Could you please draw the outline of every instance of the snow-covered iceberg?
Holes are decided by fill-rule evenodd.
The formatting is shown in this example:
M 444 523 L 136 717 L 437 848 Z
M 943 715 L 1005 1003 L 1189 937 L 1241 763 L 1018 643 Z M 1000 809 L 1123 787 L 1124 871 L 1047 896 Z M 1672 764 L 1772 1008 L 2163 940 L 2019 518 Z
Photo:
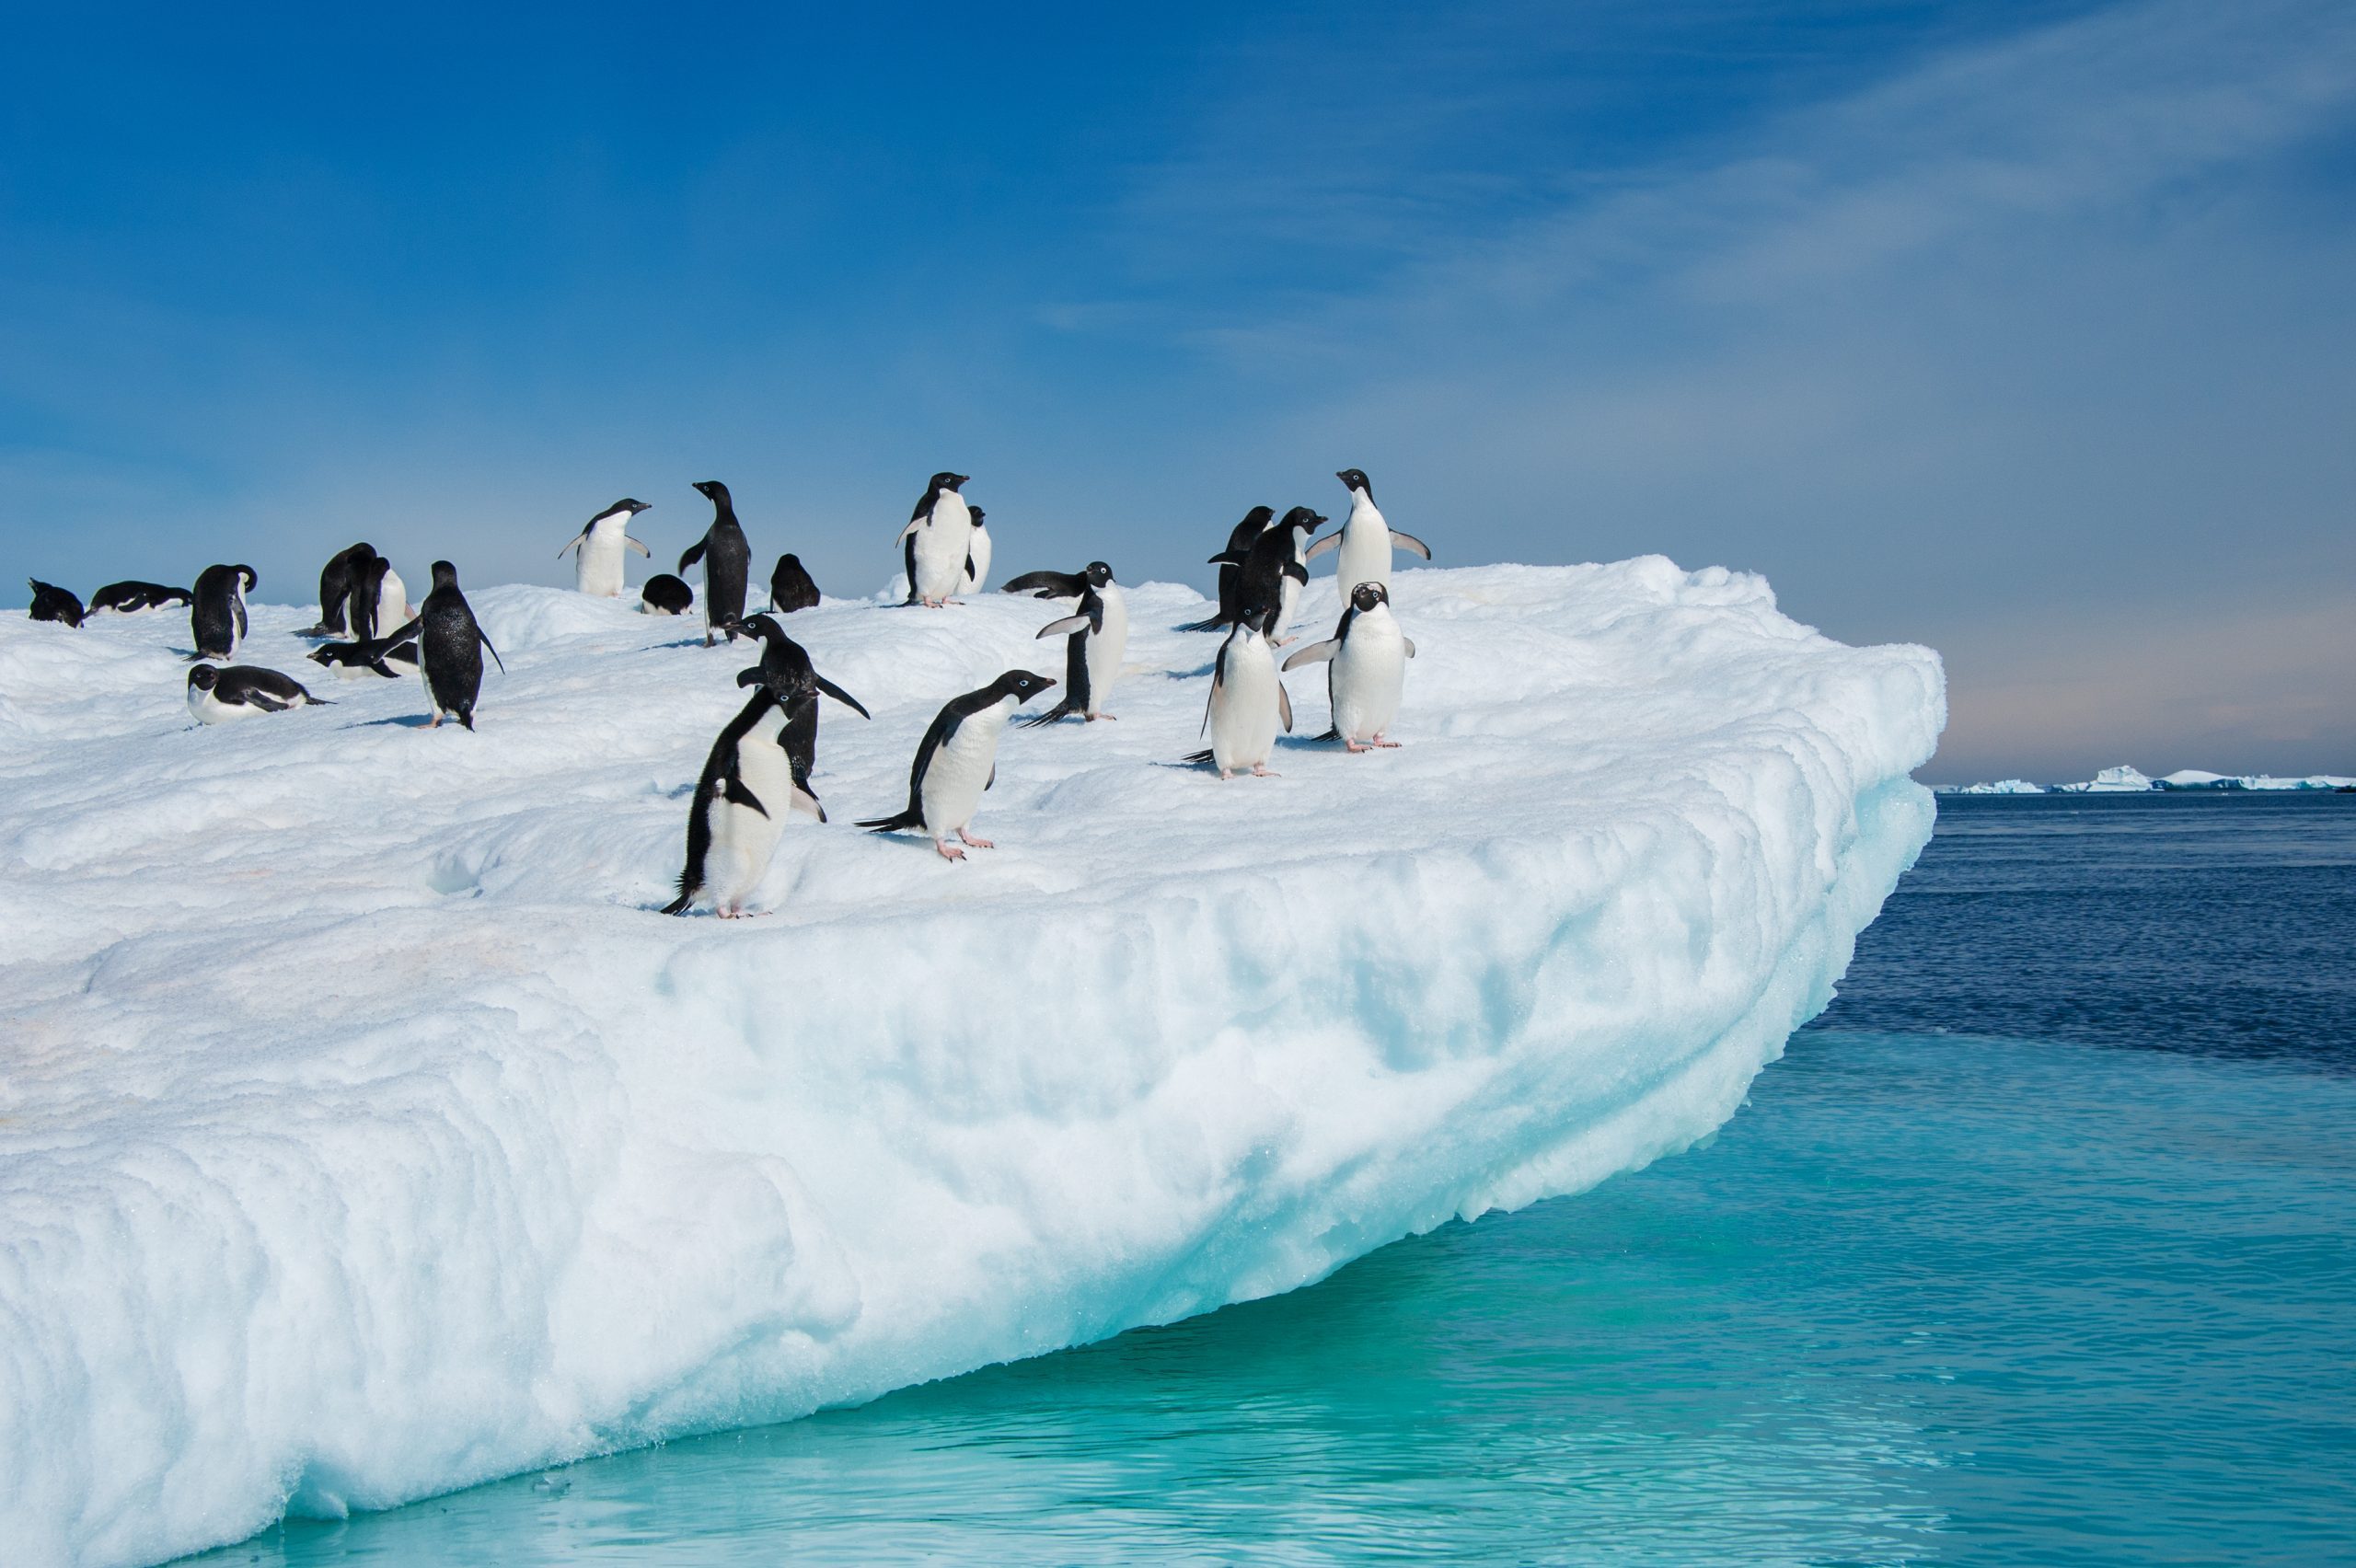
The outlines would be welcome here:
M 0 1533 L 15 1563 L 133 1563 L 246 1536 L 280 1515 L 383 1506 L 534 1466 L 690 1431 L 765 1422 L 1296 1286 L 1406 1232 L 1589 1185 L 1707 1135 L 1833 988 L 1864 927 L 1929 834 L 1931 794 L 1911 780 L 1945 721 L 1939 662 L 1921 647 L 1845 648 L 1781 617 L 1762 580 L 1649 559 L 1600 567 L 1406 571 L 1393 592 L 1418 647 L 1397 753 L 1282 748 L 1278 778 L 1229 782 L 1167 764 L 1195 745 L 1215 640 L 1169 629 L 1204 611 L 1187 589 L 1144 586 L 1116 722 L 1009 732 L 979 828 L 1001 847 L 964 868 L 846 824 L 902 802 L 912 748 L 941 700 L 1019 663 L 1059 674 L 1060 646 L 1031 636 L 1061 608 L 1003 596 L 938 613 L 835 601 L 790 620 L 821 671 L 871 705 L 873 722 L 826 709 L 816 784 L 837 824 L 792 827 L 767 888 L 777 913 L 750 922 L 659 918 L 682 849 L 685 799 L 749 658 L 618 605 L 528 586 L 472 595 L 510 673 L 490 675 L 476 732 L 419 730 L 413 683 L 317 681 L 338 704 L 206 731 L 187 723 L 180 617 L 112 617 L 80 630 L 0 617 Z M 261 609 L 245 659 L 299 672 L 301 609 Z M 1295 676 L 1299 737 L 1324 728 L 1322 682 Z M 1306 618 L 1334 614 L 1322 581 Z
M 2060 785 L 2055 788 L 2062 792 L 2079 793 L 2107 793 L 2148 792 L 2154 788 L 2154 781 L 2130 764 L 2102 768 L 2092 780 Z
M 2002 780 L 1941 788 L 1937 792 L 1968 795 L 2039 795 L 2047 792 L 2043 787 L 2033 782 L 2018 778 L 2007 778 Z
M 2173 790 L 2248 790 L 2252 791 L 2332 790 L 2356 786 L 2356 778 L 2328 775 L 2280 778 L 2267 774 L 2231 776 L 2193 769 L 2182 769 L 2156 779 L 2157 788 Z

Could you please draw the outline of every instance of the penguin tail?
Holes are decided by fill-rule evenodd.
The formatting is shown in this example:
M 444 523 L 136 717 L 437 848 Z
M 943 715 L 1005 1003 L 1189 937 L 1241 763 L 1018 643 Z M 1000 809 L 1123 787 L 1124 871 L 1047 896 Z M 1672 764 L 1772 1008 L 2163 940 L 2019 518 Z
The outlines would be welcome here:
M 692 890 L 682 893 L 671 903 L 661 909 L 659 913 L 664 916 L 685 916 L 691 905 L 695 895 Z
M 1204 620 L 1182 625 L 1175 629 L 1182 631 L 1212 631 L 1219 629 L 1229 623 L 1223 615 L 1216 615 Z
M 1062 719 L 1082 711 L 1081 704 L 1068 698 L 1052 709 L 1037 715 L 1027 718 L 1022 721 L 1025 728 L 1035 728 L 1053 723 Z
M 1329 742 L 1342 739 L 1337 725 L 1330 728 L 1326 732 L 1315 738 L 1321 742 Z
M 1214 753 L 1209 748 L 1190 754 L 1180 759 L 1183 765 L 1201 765 L 1214 763 Z
M 855 825 L 876 833 L 898 831 L 921 826 L 921 816 L 917 811 L 908 810 L 885 818 L 859 821 Z

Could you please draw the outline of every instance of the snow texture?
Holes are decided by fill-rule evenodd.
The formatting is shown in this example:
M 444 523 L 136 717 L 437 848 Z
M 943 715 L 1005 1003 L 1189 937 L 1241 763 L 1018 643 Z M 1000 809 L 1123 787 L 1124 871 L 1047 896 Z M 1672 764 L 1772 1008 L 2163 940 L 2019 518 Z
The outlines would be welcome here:
M 1864 927 L 1929 834 L 1931 794 L 1911 780 L 1945 721 L 1939 662 L 1920 647 L 1845 648 L 1783 617 L 1762 580 L 1650 558 L 1607 566 L 1403 571 L 1394 591 L 1416 643 L 1395 752 L 1357 756 L 1301 740 L 1325 728 L 1322 680 L 1293 680 L 1299 727 L 1265 780 L 1169 766 L 1195 746 L 1216 638 L 1170 629 L 1207 611 L 1185 588 L 1138 588 L 1130 666 L 1102 722 L 1009 732 L 976 827 L 1001 847 L 951 867 L 923 839 L 860 834 L 849 819 L 899 809 L 916 742 L 943 700 L 1018 664 L 1060 675 L 1061 645 L 1031 635 L 1068 606 L 999 596 L 938 612 L 836 600 L 790 617 L 818 667 L 875 711 L 824 708 L 815 782 L 835 825 L 791 823 L 753 921 L 665 918 L 690 790 L 751 658 L 620 604 L 532 586 L 469 593 L 509 671 L 487 674 L 478 732 L 425 730 L 415 680 L 328 682 L 334 703 L 208 731 L 188 722 L 182 617 L 109 617 L 83 630 L 0 617 L 0 917 L 9 936 L 0 1031 L 0 1534 L 13 1563 L 138 1563 L 248 1536 L 286 1512 L 335 1516 L 677 1434 L 768 1421 L 1295 1287 L 1410 1231 L 1587 1187 L 1709 1134 L 1796 1026 L 1825 1006 Z M 307 607 L 261 607 L 242 660 L 302 674 Z M 1337 612 L 1329 579 L 1305 596 L 1303 629 L 1322 636 Z

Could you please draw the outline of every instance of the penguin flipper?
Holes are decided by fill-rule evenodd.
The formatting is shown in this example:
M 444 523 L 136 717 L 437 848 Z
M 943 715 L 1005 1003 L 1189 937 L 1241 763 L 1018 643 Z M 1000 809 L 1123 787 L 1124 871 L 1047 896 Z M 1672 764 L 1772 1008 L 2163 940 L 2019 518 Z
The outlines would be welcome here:
M 502 674 L 504 674 L 503 661 L 478 623 L 476 629 L 477 636 L 485 649 L 491 652 Z
M 584 535 L 576 535 L 558 553 L 557 559 L 561 559 L 563 556 L 572 551 L 579 547 Z
M 381 676 L 391 679 L 400 679 L 400 675 L 383 660 L 371 662 L 369 667 Z
M 1338 653 L 1342 645 L 1339 640 L 1328 640 L 1303 647 L 1288 657 L 1281 667 L 1286 672 L 1298 665 L 1331 660 Z
M 1411 535 L 1394 529 L 1390 531 L 1390 542 L 1394 548 L 1406 550 L 1420 557 L 1427 561 L 1431 560 L 1431 552 L 1426 544 Z
M 704 556 L 708 542 L 708 536 L 700 538 L 682 554 L 676 570 L 682 574 Z
M 1287 561 L 1283 567 L 1283 573 L 1305 586 L 1310 579 L 1305 563 L 1299 561 Z
M 1305 552 L 1304 559 L 1312 559 L 1339 547 L 1342 536 L 1339 531 L 1315 542 Z
M 1406 657 L 1413 658 L 1416 656 L 1416 648 L 1412 640 L 1403 637 L 1402 640 L 1403 645 Z
M 1041 628 L 1035 635 L 1034 640 L 1044 640 L 1056 635 L 1071 635 L 1090 628 L 1091 625 L 1091 617 L 1083 615 L 1076 615 L 1059 619 Z
M 1202 725 L 1198 731 L 1198 735 L 1207 732 L 1209 719 L 1218 695 L 1223 686 L 1225 660 L 1227 644 L 1223 643 L 1216 660 L 1210 692 L 1207 698 L 1206 709 Z
M 823 807 L 814 795 L 809 792 L 806 788 L 797 784 L 792 788 L 789 804 L 790 810 L 798 810 L 823 824 L 826 822 L 826 816 Z
M 858 699 L 824 677 L 816 675 L 814 671 L 813 679 L 819 691 L 858 712 L 864 719 L 872 719 L 872 715 Z
M 645 544 L 636 538 L 625 536 L 625 545 L 633 548 L 644 558 L 651 559 L 651 551 Z
M 915 532 L 928 521 L 930 515 L 929 512 L 919 511 L 918 514 L 910 520 L 895 540 L 895 546 L 909 538 Z
M 721 791 L 722 798 L 729 803 L 753 810 L 765 817 L 770 814 L 758 798 L 736 778 L 731 776 L 725 781 Z
M 1278 707 L 1284 732 L 1290 734 L 1295 725 L 1288 691 L 1280 680 L 1276 686 Z

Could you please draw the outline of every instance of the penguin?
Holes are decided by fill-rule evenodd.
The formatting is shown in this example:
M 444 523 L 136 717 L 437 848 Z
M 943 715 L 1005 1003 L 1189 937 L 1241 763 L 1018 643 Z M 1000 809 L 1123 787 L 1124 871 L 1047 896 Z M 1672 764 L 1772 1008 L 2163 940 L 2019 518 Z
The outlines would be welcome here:
M 583 594 L 603 597 L 618 597 L 625 587 L 624 558 L 626 550 L 632 548 L 651 559 L 651 552 L 643 543 L 627 534 L 627 527 L 637 513 L 650 508 L 650 504 L 625 497 L 593 515 L 570 543 L 558 552 L 560 560 L 567 551 L 576 552 L 576 589 Z
M 1054 709 L 1026 720 L 1027 727 L 1039 727 L 1077 712 L 1089 721 L 1117 717 L 1103 710 L 1102 704 L 1122 668 L 1129 631 L 1125 595 L 1106 562 L 1095 561 L 1085 570 L 1078 613 L 1048 624 L 1035 635 L 1040 640 L 1059 634 L 1067 636 L 1067 669 L 1064 696 Z
M 1397 714 L 1403 687 L 1405 660 L 1415 657 L 1415 645 L 1401 632 L 1383 584 L 1363 581 L 1355 586 L 1333 638 L 1300 649 L 1285 660 L 1282 669 L 1328 660 L 1328 687 L 1333 726 L 1321 739 L 1341 739 L 1352 754 L 1400 744 L 1383 737 Z
M 1090 585 L 1087 571 L 1070 573 L 1042 570 L 1022 574 L 1005 582 L 999 591 L 1003 593 L 1023 594 L 1042 600 L 1062 598 L 1078 599 L 1086 593 Z
M 1009 670 L 985 687 L 952 699 L 941 710 L 922 738 L 912 765 L 908 806 L 894 816 L 860 822 L 859 826 L 879 833 L 917 828 L 931 836 L 938 854 L 953 862 L 966 859 L 963 850 L 946 842 L 953 832 L 963 845 L 977 848 L 994 847 L 990 841 L 975 837 L 966 830 L 984 792 L 995 782 L 997 747 L 1009 718 L 1024 701 L 1057 684 L 1053 679 L 1022 670 Z
M 645 613 L 676 616 L 685 613 L 694 603 L 694 592 L 682 578 L 663 572 L 649 578 L 641 588 L 641 608 Z
M 29 577 L 28 581 L 32 595 L 28 614 L 30 620 L 59 622 L 73 628 L 80 628 L 85 618 L 84 606 L 78 598 L 69 591 Z
M 193 659 L 231 659 L 249 628 L 245 594 L 258 585 L 258 576 L 249 565 L 214 565 L 207 567 L 197 578 L 191 598 L 191 625 L 196 647 Z
M 389 679 L 420 673 L 420 647 L 414 636 L 397 640 L 375 640 L 361 641 L 330 640 L 312 650 L 306 656 L 323 667 L 330 669 L 341 678 L 354 678 L 372 674 Z
M 1182 626 L 1177 629 L 1191 631 L 1215 630 L 1234 624 L 1242 580 L 1241 563 L 1247 555 L 1252 545 L 1275 519 L 1273 508 L 1254 505 L 1232 529 L 1225 550 L 1212 560 L 1221 563 L 1218 580 L 1218 613 L 1206 619 Z
M 187 679 L 187 702 L 192 716 L 207 726 L 308 705 L 331 705 L 315 697 L 296 681 L 273 670 L 254 666 L 218 666 L 202 663 L 190 671 Z
M 432 565 L 433 585 L 417 617 L 383 640 L 394 644 L 416 633 L 420 647 L 421 669 L 433 711 L 430 727 L 439 727 L 445 717 L 454 717 L 469 732 L 483 674 L 480 652 L 488 649 L 503 674 L 503 661 L 479 625 L 458 584 L 455 564 L 439 559 Z
M 944 471 L 933 476 L 896 543 L 902 544 L 909 587 L 909 603 L 920 603 L 929 607 L 944 606 L 962 581 L 970 554 L 971 508 L 959 490 L 970 477 Z
M 1246 768 L 1255 777 L 1271 777 L 1265 765 L 1272 755 L 1278 727 L 1289 733 L 1293 723 L 1288 696 L 1279 675 L 1265 628 L 1272 613 L 1257 599 L 1246 597 L 1240 605 L 1238 620 L 1221 647 L 1216 663 L 1204 721 L 1212 746 L 1184 759 L 1191 763 L 1211 762 L 1223 781 Z
M 960 585 L 960 592 L 969 594 L 977 592 L 987 581 L 992 559 L 992 542 L 985 525 L 984 508 L 969 505 L 972 530 L 969 539 L 967 559 Z
M 185 605 L 192 604 L 192 596 L 188 590 L 152 582 L 132 580 L 109 584 L 98 590 L 90 602 L 89 609 L 94 612 L 102 610 L 123 614 L 135 613 L 175 604 Z
M 1307 506 L 1296 506 L 1283 519 L 1261 531 L 1239 560 L 1229 552 L 1209 559 L 1214 562 L 1234 561 L 1240 570 L 1236 593 L 1239 617 L 1247 605 L 1262 616 L 1262 633 L 1276 646 L 1291 640 L 1285 633 L 1308 575 L 1301 546 L 1326 519 Z
M 699 559 L 705 563 L 703 599 L 707 624 L 706 647 L 713 646 L 716 633 L 724 632 L 732 642 L 737 634 L 732 628 L 744 615 L 750 560 L 750 547 L 735 515 L 730 492 L 721 480 L 699 481 L 692 486 L 714 504 L 716 515 L 706 535 L 680 557 L 677 571 L 683 574 Z
M 376 554 L 367 542 L 358 542 L 333 555 L 322 569 L 319 581 L 319 619 L 301 635 L 340 637 L 352 634 L 347 604 L 361 571 Z
M 823 813 L 788 756 L 781 736 L 795 716 L 814 705 L 814 692 L 804 687 L 785 702 L 764 682 L 716 738 L 700 776 L 690 807 L 686 860 L 677 883 L 677 896 L 661 913 L 684 916 L 699 900 L 709 901 L 723 919 L 739 917 L 768 870 L 789 811 L 801 810 L 823 820 Z
M 1359 582 L 1371 582 L 1387 589 L 1394 546 L 1430 560 L 1429 548 L 1412 536 L 1391 528 L 1375 504 L 1369 479 L 1362 470 L 1348 468 L 1335 474 L 1352 494 L 1352 510 L 1341 529 L 1309 549 L 1308 559 L 1332 549 L 1337 549 L 1337 582 L 1345 594 Z
M 786 634 L 771 615 L 757 614 L 738 624 L 740 631 L 764 644 L 760 664 L 739 674 L 738 686 L 765 685 L 785 704 L 797 693 L 814 690 L 857 711 L 864 719 L 872 717 L 859 700 L 815 672 L 805 650 Z M 815 702 L 792 709 L 781 740 L 801 788 L 816 801 L 810 781 L 814 773 L 818 719 Z M 816 813 L 821 823 L 827 820 L 822 807 Z
M 358 567 L 347 603 L 347 622 L 351 636 L 364 641 L 375 640 L 384 629 L 399 626 L 411 617 L 405 583 L 388 559 L 372 551 L 370 558 Z
M 779 559 L 770 581 L 772 612 L 782 614 L 817 606 L 821 598 L 818 588 L 795 554 L 786 553 Z

